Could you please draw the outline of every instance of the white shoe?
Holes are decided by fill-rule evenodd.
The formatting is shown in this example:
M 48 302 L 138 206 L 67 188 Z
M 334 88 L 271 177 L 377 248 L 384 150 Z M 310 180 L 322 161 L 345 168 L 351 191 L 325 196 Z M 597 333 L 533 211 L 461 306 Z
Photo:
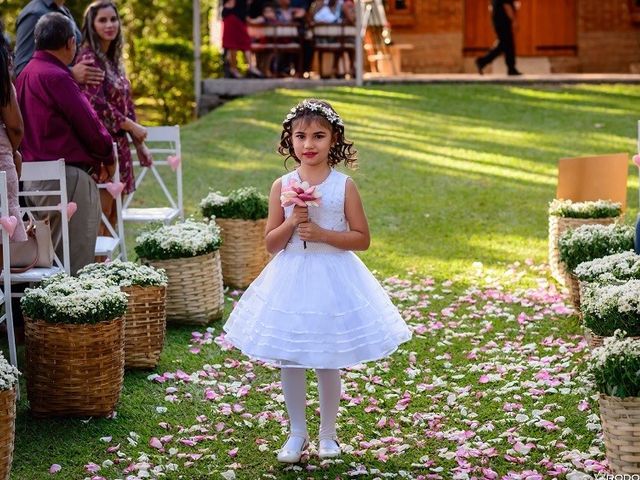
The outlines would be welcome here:
M 320 459 L 325 459 L 338 457 L 341 455 L 342 451 L 337 439 L 332 437 L 333 438 L 323 438 L 319 439 L 319 444 L 318 455 Z
M 304 451 L 309 446 L 309 441 L 308 437 L 304 437 L 297 435 L 290 435 L 286 442 L 281 449 L 277 456 L 277 460 L 282 463 L 298 463 L 300 460 Z

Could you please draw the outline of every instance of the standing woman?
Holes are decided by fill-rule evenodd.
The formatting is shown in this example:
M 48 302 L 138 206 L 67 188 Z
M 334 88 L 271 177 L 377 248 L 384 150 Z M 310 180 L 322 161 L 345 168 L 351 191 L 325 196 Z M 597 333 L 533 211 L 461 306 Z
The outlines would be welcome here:
M 17 101 L 16 92 L 11 80 L 11 58 L 4 34 L 4 26 L 0 20 L 0 170 L 6 173 L 9 215 L 15 216 L 18 221 L 10 241 L 23 242 L 27 240 L 25 229 L 21 217 L 18 196 L 19 181 L 22 159 L 18 149 L 24 135 L 24 127 L 22 115 Z
M 135 183 L 132 158 L 127 137 L 127 131 L 132 138 L 141 166 L 151 166 L 152 158 L 148 149 L 144 143 L 148 129 L 136 122 L 136 118 L 130 83 L 126 77 L 122 61 L 123 39 L 120 18 L 114 2 L 106 0 L 95 0 L 85 10 L 82 28 L 83 42 L 77 58 L 81 60 L 86 60 L 86 64 L 102 69 L 105 73 L 104 80 L 97 85 L 79 85 L 94 108 L 98 116 L 111 135 L 117 145 L 120 173 L 120 180 L 124 185 L 123 193 L 127 194 L 134 191 Z M 106 190 L 100 190 L 103 211 L 113 225 L 116 218 L 115 200 Z
M 255 65 L 255 57 L 250 53 L 251 41 L 246 24 L 250 0 L 224 0 L 222 4 L 222 45 L 225 52 L 225 59 L 228 66 L 228 74 L 226 71 L 224 75 L 233 78 L 243 78 L 237 68 L 237 55 L 239 51 L 243 52 L 248 68 L 247 77 L 262 78 L 264 75 L 259 71 Z

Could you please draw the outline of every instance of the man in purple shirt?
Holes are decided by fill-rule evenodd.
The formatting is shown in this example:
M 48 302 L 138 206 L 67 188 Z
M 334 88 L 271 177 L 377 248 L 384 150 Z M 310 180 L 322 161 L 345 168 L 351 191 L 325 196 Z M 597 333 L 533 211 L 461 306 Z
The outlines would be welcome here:
M 67 66 L 75 56 L 76 42 L 72 23 L 67 17 L 59 13 L 50 13 L 40 18 L 36 25 L 34 34 L 36 51 L 31 60 L 18 76 L 16 83 L 17 94 L 25 125 L 25 133 L 21 148 L 24 162 L 44 161 L 64 158 L 66 162 L 66 176 L 68 200 L 77 203 L 78 209 L 69 222 L 69 232 L 71 259 L 70 269 L 72 274 L 87 264 L 94 262 L 94 252 L 101 216 L 100 200 L 96 184 L 91 175 L 103 172 L 103 176 L 112 176 L 115 171 L 111 136 L 101 123 L 93 109 L 79 88 Z M 54 217 L 51 222 L 54 245 L 60 259 L 62 248 L 60 222 L 59 217 Z M 55 181 L 25 182 L 25 190 L 54 190 L 59 187 Z M 56 205 L 59 201 L 59 197 L 34 197 L 26 198 L 28 205 Z

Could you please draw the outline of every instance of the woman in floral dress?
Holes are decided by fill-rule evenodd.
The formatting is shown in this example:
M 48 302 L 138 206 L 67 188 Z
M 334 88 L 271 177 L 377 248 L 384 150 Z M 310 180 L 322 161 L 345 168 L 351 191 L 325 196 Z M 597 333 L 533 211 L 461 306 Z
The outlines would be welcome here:
M 91 65 L 102 69 L 105 73 L 103 83 L 95 85 L 79 85 L 116 143 L 119 158 L 120 180 L 124 185 L 123 194 L 134 192 L 135 184 L 132 159 L 127 132 L 132 138 L 141 166 L 150 166 L 152 162 L 151 154 L 144 143 L 148 132 L 145 127 L 137 123 L 131 91 L 131 86 L 126 76 L 122 62 L 123 38 L 120 19 L 116 5 L 111 1 L 98 0 L 91 3 L 85 11 L 82 29 L 83 41 L 77 60 L 87 60 Z M 114 198 L 107 192 L 101 189 L 101 201 L 103 210 L 113 225 L 116 217 Z

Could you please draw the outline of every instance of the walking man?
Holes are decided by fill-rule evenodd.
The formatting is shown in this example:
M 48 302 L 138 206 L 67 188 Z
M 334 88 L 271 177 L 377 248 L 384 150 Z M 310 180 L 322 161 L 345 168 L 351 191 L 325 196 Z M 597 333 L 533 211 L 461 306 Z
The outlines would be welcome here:
M 492 49 L 485 55 L 476 59 L 475 62 L 479 73 L 483 75 L 483 69 L 501 54 L 504 54 L 508 75 L 522 75 L 515 67 L 515 49 L 514 36 L 513 32 L 517 27 L 516 11 L 515 0 L 491 0 L 492 16 L 492 22 L 497 36 L 497 40 Z

